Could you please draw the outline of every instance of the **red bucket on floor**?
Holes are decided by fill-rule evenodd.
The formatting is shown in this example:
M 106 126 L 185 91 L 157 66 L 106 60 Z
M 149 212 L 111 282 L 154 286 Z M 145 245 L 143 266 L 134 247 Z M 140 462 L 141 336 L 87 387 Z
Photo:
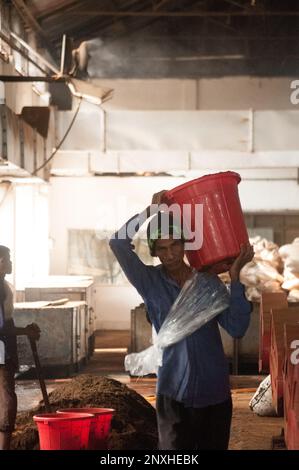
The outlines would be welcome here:
M 186 222 L 186 227 L 198 236 L 198 230 L 202 230 L 202 247 L 194 250 L 186 250 L 186 255 L 190 265 L 199 270 L 213 266 L 213 271 L 217 273 L 227 271 L 240 252 L 240 245 L 248 242 L 248 236 L 240 202 L 238 192 L 238 185 L 241 180 L 240 175 L 234 172 L 227 171 L 198 178 L 186 183 L 166 192 L 163 199 L 167 204 L 179 204 L 182 215 L 184 205 L 191 204 L 191 212 L 190 223 Z M 196 223 L 195 204 L 202 204 L 203 210 L 203 223 L 199 228 Z
M 93 418 L 91 423 L 91 427 L 89 439 L 88 449 L 93 450 L 107 450 L 107 443 L 111 424 L 111 420 L 115 411 L 114 409 L 104 408 L 74 408 L 72 409 L 62 409 L 57 411 L 58 414 L 67 412 L 74 413 L 85 413 L 92 414 Z
M 69 413 L 52 413 L 35 415 L 33 418 L 38 427 L 40 446 L 40 450 L 87 450 L 88 448 L 89 437 L 93 415 L 85 413 Z

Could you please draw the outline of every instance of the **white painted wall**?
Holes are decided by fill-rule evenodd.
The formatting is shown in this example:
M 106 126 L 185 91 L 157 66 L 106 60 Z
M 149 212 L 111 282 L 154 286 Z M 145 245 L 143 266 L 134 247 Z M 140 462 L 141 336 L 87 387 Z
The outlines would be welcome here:
M 13 185 L 9 182 L 0 182 L 0 218 L 1 222 L 0 237 L 0 245 L 4 245 L 13 250 L 15 239 L 14 227 L 15 211 L 15 195 Z M 12 261 L 14 254 L 12 251 Z
M 169 189 L 189 180 L 185 178 L 154 177 L 53 177 L 50 182 L 50 236 L 52 240 L 52 248 L 50 256 L 50 274 L 62 275 L 67 273 L 67 232 L 69 228 L 92 229 L 106 228 L 116 230 L 132 215 L 142 210 L 150 203 L 152 194 L 162 189 Z M 272 174 L 268 171 L 261 174 L 262 180 L 252 179 L 257 177 L 258 170 L 254 173 L 244 173 L 245 178 L 239 186 L 240 199 L 244 211 L 278 211 L 299 210 L 299 186 L 295 180 L 266 180 Z M 143 301 L 132 286 L 104 286 L 96 285 L 96 300 L 98 313 L 97 328 L 108 329 L 121 329 L 130 327 L 130 310 Z M 290 176 L 294 178 L 295 174 L 282 172 L 282 177 Z M 193 173 L 191 179 L 201 175 Z M 278 177 L 277 172 L 274 177 Z
M 132 286 L 128 285 L 120 286 L 96 285 L 95 290 L 95 302 L 97 318 L 96 319 L 96 328 L 99 329 L 119 330 L 130 329 L 130 310 L 144 301 Z
M 26 178 L 20 179 L 14 179 L 11 183 L 5 182 L 0 182 L 0 218 L 1 222 L 0 239 L 0 244 L 10 248 L 13 265 L 13 272 L 11 276 L 8 276 L 8 280 L 19 290 L 23 289 L 26 282 L 33 277 L 46 276 L 49 270 L 49 255 L 48 234 L 49 230 L 48 221 L 48 185 L 36 179 L 34 183 L 26 182 Z

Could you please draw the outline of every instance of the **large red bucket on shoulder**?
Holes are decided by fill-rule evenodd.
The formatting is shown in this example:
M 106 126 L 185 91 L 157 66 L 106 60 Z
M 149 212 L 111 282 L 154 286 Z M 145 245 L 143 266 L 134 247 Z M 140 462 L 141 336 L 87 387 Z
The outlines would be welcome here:
M 110 430 L 111 422 L 115 410 L 108 408 L 74 408 L 70 409 L 61 409 L 57 411 L 57 414 L 64 413 L 87 413 L 92 415 L 91 427 L 90 431 L 88 447 L 89 450 L 107 450 L 108 448 L 107 442 Z
M 38 427 L 40 447 L 41 450 L 88 450 L 89 437 L 93 416 L 92 414 L 82 413 L 70 413 L 68 412 L 59 414 L 55 413 L 51 413 L 35 415 L 33 418 Z
M 163 199 L 168 205 L 175 203 L 179 205 L 183 215 L 183 205 L 191 204 L 191 214 L 190 221 L 185 222 L 187 229 L 197 237 L 200 237 L 198 230 L 202 230 L 202 245 L 200 249 L 190 250 L 186 250 L 186 255 L 190 265 L 198 270 L 202 270 L 213 266 L 213 272 L 219 273 L 227 271 L 240 252 L 240 245 L 248 242 L 248 235 L 240 202 L 238 191 L 238 185 L 241 180 L 239 173 L 229 171 L 208 175 L 193 180 L 166 192 Z M 203 209 L 203 217 L 202 226 L 198 227 L 198 223 L 196 223 L 196 213 L 194 208 L 196 204 L 201 204 Z

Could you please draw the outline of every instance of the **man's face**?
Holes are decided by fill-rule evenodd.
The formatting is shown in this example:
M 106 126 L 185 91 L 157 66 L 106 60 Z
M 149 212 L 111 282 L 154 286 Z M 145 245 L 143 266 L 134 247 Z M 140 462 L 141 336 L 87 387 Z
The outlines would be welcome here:
M 169 239 L 157 239 L 155 243 L 155 255 L 158 256 L 161 262 L 165 268 L 169 271 L 174 271 L 179 268 L 182 264 L 184 256 L 184 244 L 182 240 L 174 239 L 170 236 Z
M 12 263 L 10 258 L 10 254 L 9 252 L 6 254 L 1 258 L 0 259 L 0 274 L 2 275 L 11 274 L 12 272 Z

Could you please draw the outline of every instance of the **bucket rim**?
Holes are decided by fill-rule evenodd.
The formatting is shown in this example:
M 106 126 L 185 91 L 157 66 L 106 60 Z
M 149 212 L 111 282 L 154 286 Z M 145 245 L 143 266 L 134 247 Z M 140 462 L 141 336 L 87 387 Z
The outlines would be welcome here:
M 94 415 L 90 413 L 68 413 L 64 412 L 66 413 L 52 413 L 38 414 L 33 416 L 34 421 L 38 422 L 47 421 L 69 421 L 74 420 L 91 419 L 95 416 Z
M 62 408 L 57 410 L 56 412 L 57 414 L 70 413 L 81 414 L 79 413 L 87 414 L 98 415 L 113 414 L 115 413 L 115 409 L 110 408 L 90 407 L 85 407 L 87 408 L 81 407 L 83 408 L 68 408 L 70 409 Z M 86 412 L 84 411 L 82 410 L 86 410 Z
M 241 177 L 239 173 L 232 171 L 227 171 L 223 172 L 219 172 L 205 175 L 198 178 L 193 179 L 178 186 L 172 189 L 166 191 L 165 196 L 166 200 L 168 192 L 170 195 L 185 188 L 185 187 L 189 187 L 192 183 L 199 181 L 204 182 L 202 181 L 220 179 L 224 177 L 232 177 L 236 179 L 237 180 L 237 184 L 239 184 L 241 180 Z

